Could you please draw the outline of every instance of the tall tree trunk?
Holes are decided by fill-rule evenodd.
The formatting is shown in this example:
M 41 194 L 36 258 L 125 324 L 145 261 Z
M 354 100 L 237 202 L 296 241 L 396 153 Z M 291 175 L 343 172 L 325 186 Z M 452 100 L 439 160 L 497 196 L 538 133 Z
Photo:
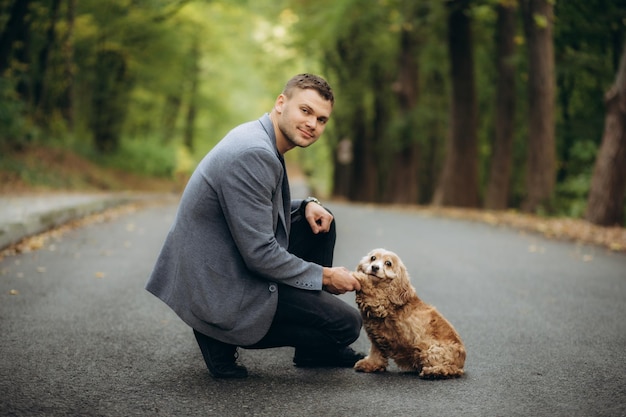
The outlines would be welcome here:
M 378 188 L 378 165 L 374 157 L 375 151 L 372 136 L 367 134 L 366 127 L 360 117 L 351 117 L 353 125 L 352 130 L 354 137 L 358 139 L 353 142 L 353 150 L 354 154 L 353 165 L 353 173 L 351 176 L 352 182 L 349 193 L 349 199 L 353 201 L 366 201 L 371 202 L 376 200 L 376 195 Z M 354 114 L 361 114 L 366 113 L 362 108 Z M 361 102 L 354 107 L 364 107 Z
M 70 131 L 74 130 L 74 84 L 75 76 L 74 53 L 74 40 L 75 12 L 76 0 L 67 0 L 66 23 L 67 27 L 62 44 L 62 51 L 64 66 L 63 72 L 64 84 L 62 92 L 59 101 L 59 107 L 63 116 L 67 123 Z
M 354 142 L 350 138 L 346 137 L 338 141 L 334 154 L 333 186 L 332 193 L 334 198 L 347 199 L 350 194 L 352 179 L 352 166 L 354 159 L 354 149 L 353 151 Z
M 528 47 L 529 59 L 529 134 L 526 173 L 526 181 L 527 195 L 522 205 L 522 211 L 533 212 L 539 208 L 548 204 L 555 188 L 556 158 L 554 115 L 555 82 L 553 40 L 552 30 L 553 20 L 553 0 L 522 0 L 523 18 Z
M 9 68 L 12 56 L 14 45 L 16 41 L 23 41 L 22 36 L 27 30 L 28 23 L 26 21 L 26 17 L 28 10 L 30 0 L 14 0 L 10 13 L 10 17 L 5 26 L 3 31 L 0 35 L 0 77 Z
M 437 188 L 437 183 L 436 179 L 440 176 L 445 158 L 445 147 L 441 147 L 441 138 L 445 138 L 449 128 L 447 121 L 439 117 L 428 117 L 423 124 L 423 132 L 424 136 L 421 142 L 421 151 L 422 153 L 420 171 L 420 196 L 419 203 L 426 205 L 432 202 Z M 438 98 L 428 103 L 432 107 L 431 111 L 440 114 L 444 114 L 449 105 L 449 100 L 444 98 L 447 94 L 446 86 L 447 74 L 439 68 L 430 74 L 423 74 L 428 77 L 424 80 L 424 85 L 428 86 L 430 97 L 436 97 Z
M 45 115 L 49 112 L 46 108 L 48 96 L 48 87 L 47 83 L 50 54 L 55 45 L 56 39 L 56 29 L 60 0 L 52 0 L 50 7 L 50 16 L 49 25 L 46 32 L 45 42 L 39 53 L 37 69 L 33 86 L 33 102 L 36 114 L 40 120 L 45 119 Z
M 200 50 L 197 41 L 192 48 L 191 53 L 190 83 L 189 102 L 185 122 L 184 135 L 183 142 L 188 150 L 193 151 L 194 147 L 195 123 L 197 108 L 197 101 L 200 71 Z
M 5 75 L 7 70 L 13 70 L 11 76 L 13 80 L 17 80 L 16 85 L 16 91 L 24 102 L 29 102 L 32 98 L 32 87 L 29 75 L 31 62 L 30 55 L 30 28 L 32 19 L 29 18 L 29 12 L 30 0 L 14 0 L 13 4 L 11 8 L 9 18 L 0 37 L 0 76 Z M 12 60 L 18 61 L 18 65 L 12 65 Z
M 176 126 L 176 122 L 179 115 L 182 102 L 182 97 L 178 94 L 169 94 L 166 98 L 163 111 L 162 122 L 162 133 L 163 131 L 162 143 L 167 144 L 172 142 Z
M 624 198 L 626 191 L 626 46 L 625 44 L 615 82 L 605 96 L 606 110 L 605 124 L 602 142 L 596 161 L 593 174 L 586 215 L 586 219 L 593 223 L 601 225 L 611 225 L 622 224 L 624 219 Z
M 403 28 L 400 39 L 401 46 L 400 50 L 398 78 L 394 84 L 394 90 L 397 94 L 400 110 L 400 114 L 404 127 L 401 133 L 402 148 L 395 152 L 392 158 L 392 164 L 387 183 L 385 201 L 396 203 L 417 203 L 419 198 L 419 169 L 420 147 L 414 136 L 412 113 L 417 104 L 419 93 L 419 73 L 417 59 L 418 40 L 414 29 Z
M 512 165 L 512 147 L 514 134 L 515 97 L 515 67 L 513 61 L 515 46 L 514 40 L 515 32 L 515 5 L 511 3 L 505 4 L 500 3 L 497 7 L 496 46 L 496 64 L 498 77 L 496 88 L 495 133 L 489 178 L 485 200 L 485 208 L 499 210 L 506 209 L 508 205 L 509 188 Z
M 128 77 L 128 65 L 125 57 L 121 52 L 111 49 L 104 49 L 97 53 L 95 65 L 95 81 L 93 87 L 92 106 L 90 120 L 90 127 L 93 133 L 96 149 L 102 153 L 113 153 L 119 149 L 123 124 L 127 113 L 128 101 L 128 92 L 130 88 Z
M 376 175 L 375 185 L 377 185 L 372 191 L 366 190 L 369 184 L 359 184 L 361 191 L 366 193 L 367 197 L 365 201 L 376 202 L 383 202 L 385 187 L 385 177 L 389 172 L 389 165 L 381 167 L 379 162 L 380 158 L 387 158 L 386 162 L 389 163 L 390 153 L 383 149 L 385 146 L 385 138 L 389 123 L 391 112 L 389 106 L 389 97 L 384 94 L 379 94 L 374 96 L 372 105 L 373 113 L 369 131 L 366 127 L 369 136 L 368 141 L 370 148 L 368 158 L 370 164 L 368 168 L 372 175 Z M 392 83 L 391 79 L 386 78 L 387 72 L 376 67 L 373 71 L 370 89 L 373 91 L 380 91 L 382 86 L 388 85 Z
M 477 207 L 479 203 L 477 128 L 477 103 L 474 70 L 472 37 L 470 19 L 467 14 L 470 0 L 448 0 L 447 5 L 449 9 L 448 26 L 448 39 L 452 85 L 452 99 L 450 115 L 450 122 L 451 128 L 447 144 L 446 158 L 444 164 L 443 171 L 432 203 L 438 205 L 472 207 Z

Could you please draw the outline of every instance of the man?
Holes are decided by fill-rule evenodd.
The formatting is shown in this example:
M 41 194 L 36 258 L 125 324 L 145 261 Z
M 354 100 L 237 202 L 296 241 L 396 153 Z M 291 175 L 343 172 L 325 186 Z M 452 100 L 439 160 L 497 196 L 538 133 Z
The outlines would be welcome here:
M 323 78 L 309 74 L 301 74 L 292 78 L 278 97 L 271 112 L 258 120 L 240 125 L 227 134 L 202 160 L 191 177 L 182 196 L 174 223 L 167 237 L 146 288 L 172 308 L 193 330 L 208 370 L 216 378 L 242 378 L 247 376 L 247 369 L 236 362 L 238 346 L 253 349 L 286 346 L 296 347 L 294 362 L 297 366 L 351 366 L 364 356 L 348 348 L 359 336 L 362 323 L 359 311 L 333 295 L 361 289 L 359 283 L 345 267 L 331 267 L 336 234 L 333 215 L 314 198 L 291 201 L 283 155 L 295 147 L 307 147 L 317 141 L 324 130 L 333 108 L 334 98 L 331 88 Z

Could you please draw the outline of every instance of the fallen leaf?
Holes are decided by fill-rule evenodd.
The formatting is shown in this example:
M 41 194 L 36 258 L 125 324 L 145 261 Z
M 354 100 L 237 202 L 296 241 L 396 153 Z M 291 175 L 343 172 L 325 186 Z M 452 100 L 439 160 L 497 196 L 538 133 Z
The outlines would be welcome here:
M 28 250 L 33 251 L 37 250 L 43 247 L 47 238 L 47 236 L 43 235 L 39 235 L 31 238 L 26 242 L 26 246 Z

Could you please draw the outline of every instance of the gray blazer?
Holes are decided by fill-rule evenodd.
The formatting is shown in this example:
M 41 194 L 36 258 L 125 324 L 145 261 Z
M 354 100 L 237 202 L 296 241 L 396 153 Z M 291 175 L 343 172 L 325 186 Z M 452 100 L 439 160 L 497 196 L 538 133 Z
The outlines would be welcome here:
M 184 322 L 202 333 L 227 343 L 243 346 L 256 343 L 267 333 L 276 310 L 278 297 L 278 283 L 309 290 L 322 290 L 322 267 L 303 260 L 287 252 L 290 226 L 290 208 L 299 205 L 300 201 L 290 202 L 289 188 L 283 161 L 277 150 L 274 130 L 269 115 L 265 115 L 258 120 L 240 125 L 227 134 L 202 160 L 191 177 L 183 193 L 176 216 L 147 284 L 146 289 L 164 302 L 178 314 Z

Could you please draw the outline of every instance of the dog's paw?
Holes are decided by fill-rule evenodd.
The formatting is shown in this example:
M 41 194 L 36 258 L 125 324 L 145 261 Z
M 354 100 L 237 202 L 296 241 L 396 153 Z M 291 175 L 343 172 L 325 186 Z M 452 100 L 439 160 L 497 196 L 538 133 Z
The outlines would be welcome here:
M 373 373 L 376 372 L 385 372 L 387 367 L 383 364 L 377 363 L 373 361 L 367 357 L 360 360 L 355 363 L 354 368 L 357 372 Z
M 366 274 L 360 271 L 352 271 L 352 275 L 360 282 L 364 282 L 365 279 L 366 281 L 367 276 Z
M 464 370 L 455 366 L 451 366 L 435 365 L 437 366 L 424 367 L 420 373 L 419 372 L 419 377 L 425 379 L 442 379 L 460 377 L 464 374 Z

